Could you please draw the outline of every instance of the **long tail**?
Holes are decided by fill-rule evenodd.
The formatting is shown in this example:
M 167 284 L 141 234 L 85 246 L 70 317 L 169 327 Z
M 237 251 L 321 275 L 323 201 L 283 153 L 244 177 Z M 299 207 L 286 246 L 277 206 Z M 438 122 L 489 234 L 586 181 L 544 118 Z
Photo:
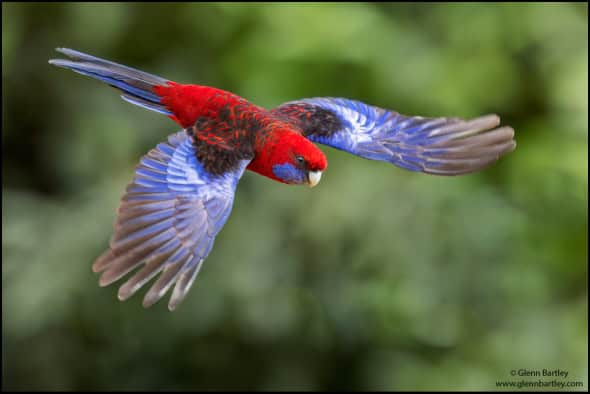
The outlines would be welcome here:
M 161 102 L 161 97 L 154 92 L 154 87 L 159 86 L 167 86 L 169 81 L 163 78 L 148 73 L 67 48 L 56 48 L 56 50 L 70 58 L 72 60 L 56 59 L 49 60 L 49 64 L 69 69 L 78 73 L 100 80 L 121 91 L 122 93 L 121 98 L 135 105 L 160 113 L 170 116 L 174 114 Z

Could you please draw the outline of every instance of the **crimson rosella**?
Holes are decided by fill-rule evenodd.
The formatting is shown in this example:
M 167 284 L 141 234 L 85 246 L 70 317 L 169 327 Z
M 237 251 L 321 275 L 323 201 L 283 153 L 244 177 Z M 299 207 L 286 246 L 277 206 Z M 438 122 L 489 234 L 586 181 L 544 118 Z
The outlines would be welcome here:
M 327 145 L 367 159 L 385 161 L 407 170 L 439 175 L 460 175 L 480 170 L 515 149 L 514 132 L 511 127 L 498 127 L 501 119 L 496 115 L 486 115 L 471 120 L 409 116 L 344 98 L 314 98 L 292 101 L 268 111 L 232 93 L 211 87 L 176 83 L 154 75 L 70 49 L 57 48 L 71 60 L 53 59 L 50 63 L 102 81 L 119 90 L 125 101 L 168 116 L 183 128 L 142 157 L 122 199 L 108 250 L 94 261 L 93 272 L 102 272 L 99 282 L 101 286 L 108 286 L 139 266 L 143 266 L 119 288 L 119 300 L 126 300 L 157 275 L 162 273 L 143 298 L 144 308 L 153 305 L 175 284 L 168 308 L 173 311 L 185 297 L 202 265 L 212 248 L 215 238 L 230 215 L 237 183 L 247 169 L 282 183 L 316 185 L 327 166 L 326 157 L 313 142 Z

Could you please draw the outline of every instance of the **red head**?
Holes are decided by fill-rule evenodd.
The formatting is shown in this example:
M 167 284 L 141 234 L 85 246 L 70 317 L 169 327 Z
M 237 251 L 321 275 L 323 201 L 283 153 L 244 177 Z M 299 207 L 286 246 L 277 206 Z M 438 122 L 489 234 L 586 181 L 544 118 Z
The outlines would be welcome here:
M 298 132 L 286 128 L 284 129 L 275 129 L 266 135 L 261 144 L 255 144 L 261 147 L 257 150 L 255 159 L 251 162 L 248 168 L 260 174 L 283 183 L 292 184 L 307 184 L 312 187 L 318 183 L 322 173 L 327 167 L 327 160 L 323 152 Z

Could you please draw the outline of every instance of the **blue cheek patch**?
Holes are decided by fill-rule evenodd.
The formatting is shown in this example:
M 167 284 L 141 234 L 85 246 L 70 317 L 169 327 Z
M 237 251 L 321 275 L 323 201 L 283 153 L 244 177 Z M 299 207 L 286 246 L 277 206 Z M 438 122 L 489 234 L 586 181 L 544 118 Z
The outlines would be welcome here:
M 296 168 L 292 165 L 288 163 L 278 165 L 273 165 L 272 170 L 274 175 L 278 178 L 282 180 L 287 183 L 296 183 L 298 184 L 305 183 L 305 175 L 304 171 Z

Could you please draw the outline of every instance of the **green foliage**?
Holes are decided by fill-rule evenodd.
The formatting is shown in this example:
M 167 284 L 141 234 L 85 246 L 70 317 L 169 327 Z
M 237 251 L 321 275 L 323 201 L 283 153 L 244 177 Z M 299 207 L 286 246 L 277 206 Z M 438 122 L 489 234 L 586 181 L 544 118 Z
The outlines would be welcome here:
M 588 17 L 586 4 L 348 4 L 344 5 L 132 4 L 2 4 L 2 223 L 3 389 L 95 390 L 306 389 L 406 390 L 410 389 L 493 390 L 497 380 L 508 380 L 512 369 L 561 368 L 587 388 L 588 86 Z M 468 117 L 494 112 L 516 130 L 517 150 L 480 174 L 454 178 L 436 177 L 407 172 L 326 148 L 330 166 L 318 188 L 289 187 L 248 172 L 238 187 L 234 210 L 187 299 L 175 314 L 167 311 L 164 302 L 144 311 L 137 296 L 122 304 L 116 299 L 116 286 L 100 289 L 89 265 L 107 246 L 119 198 L 140 156 L 177 129 L 168 119 L 125 104 L 106 86 L 46 64 L 57 46 L 76 48 L 175 80 L 221 87 L 268 107 L 302 97 L 343 95 L 411 115 Z

